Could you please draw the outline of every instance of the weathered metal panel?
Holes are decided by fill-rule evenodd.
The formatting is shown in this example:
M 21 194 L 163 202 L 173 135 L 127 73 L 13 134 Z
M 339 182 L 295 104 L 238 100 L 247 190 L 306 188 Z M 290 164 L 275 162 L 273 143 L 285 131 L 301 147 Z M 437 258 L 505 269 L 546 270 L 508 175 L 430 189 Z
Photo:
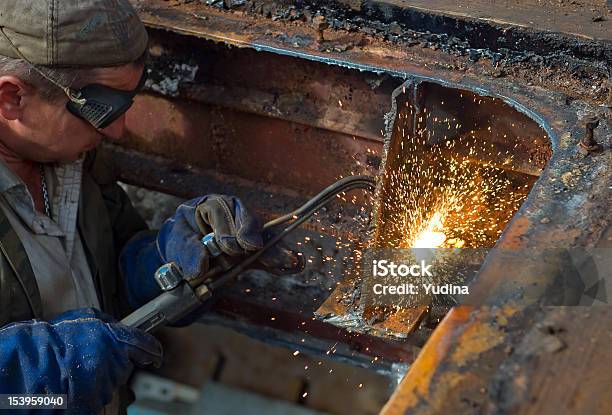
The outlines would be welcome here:
M 393 83 L 408 78 L 494 97 L 528 116 L 544 129 L 553 146 L 553 155 L 526 202 L 505 231 L 497 247 L 533 250 L 543 247 L 595 246 L 610 237 L 609 185 L 611 178 L 609 106 L 610 94 L 606 64 L 610 55 L 609 39 L 577 39 L 566 34 L 550 34 L 478 19 L 465 24 L 464 16 L 437 16 L 437 12 L 407 10 L 390 2 L 350 2 L 354 15 L 333 7 L 313 8 L 310 13 L 280 2 L 261 2 L 261 9 L 244 11 L 209 8 L 198 2 L 139 1 L 141 16 L 150 27 L 248 49 L 241 65 L 282 62 L 292 68 L 292 87 L 284 90 L 280 81 L 255 73 L 256 88 L 232 83 L 227 80 L 249 78 L 249 69 L 221 65 L 217 75 L 234 74 L 233 78 L 202 79 L 180 76 L 170 94 L 190 101 L 145 97 L 151 104 L 151 131 L 137 120 L 129 122 L 133 135 L 125 146 L 174 159 L 175 170 L 184 174 L 170 186 L 162 176 L 177 173 L 171 168 L 157 175 L 145 170 L 141 179 L 132 173 L 132 181 L 185 195 L 211 188 L 236 190 L 258 201 L 263 211 L 276 212 L 289 205 L 266 202 L 251 190 L 266 182 L 266 194 L 303 198 L 344 170 L 375 171 L 380 161 L 382 142 L 377 140 L 377 115 L 387 111 L 380 106 Z M 519 401 L 507 402 L 495 385 L 508 385 L 514 377 L 520 381 L 512 387 L 522 389 L 520 373 L 530 368 L 512 350 L 523 341 L 530 327 L 548 313 L 532 305 L 508 303 L 507 298 L 522 286 L 537 284 L 542 289 L 554 282 L 554 274 L 530 272 L 524 260 L 509 258 L 493 251 L 473 288 L 474 294 L 488 301 L 492 307 L 476 309 L 461 307 L 452 310 L 435 331 L 387 407 L 386 413 L 445 413 L 452 411 L 486 410 L 498 411 L 529 406 L 530 393 L 518 394 Z M 581 119 L 588 112 L 596 112 L 603 121 L 595 131 L 595 139 L 604 144 L 602 153 L 585 155 L 577 146 L 585 131 Z M 294 91 L 300 80 L 296 73 L 312 71 L 318 77 L 333 76 L 321 83 L 309 83 L 304 90 Z M 456 38 L 426 29 L 434 22 L 457 26 Z M 605 382 L 606 365 L 587 365 L 584 373 Z M 516 48 L 492 43 L 494 33 L 518 41 Z M 594 406 L 582 395 L 574 400 L 574 407 L 586 410 L 606 408 Z M 590 334 L 610 320 L 605 312 L 586 328 Z M 352 100 L 344 98 L 352 85 L 365 94 L 368 85 L 373 92 Z M 271 149 L 285 148 L 291 162 L 279 162 Z M 189 40 L 195 56 L 198 46 L 211 51 L 210 42 Z M 202 177 L 182 168 L 187 163 L 206 170 Z M 305 172 L 313 162 L 319 172 L 304 179 L 297 171 Z M 252 153 L 262 162 L 243 174 Z M 520 169 L 533 176 L 537 175 L 526 158 Z M 506 270 L 513 269 L 516 284 L 508 286 Z M 176 63 L 190 65 L 199 58 L 185 56 Z M 504 365 L 518 364 L 519 372 L 505 371 Z M 572 356 L 576 356 L 577 338 L 570 339 Z M 211 57 L 235 56 L 218 49 Z M 556 362 L 554 357 L 537 358 L 538 362 Z M 212 145 L 214 156 L 201 157 Z M 598 339 L 596 352 L 606 359 Z M 323 19 L 313 17 L 312 10 L 320 11 Z M 164 56 L 161 45 L 152 55 Z M 139 115 L 145 115 L 148 108 L 143 104 Z M 312 163 L 299 162 L 308 154 Z M 332 91 L 334 83 L 346 86 Z M 197 183 L 205 178 L 211 186 Z M 237 122 L 236 132 L 228 126 Z M 268 124 L 275 130 L 266 134 Z M 374 108 L 368 112 L 368 99 Z

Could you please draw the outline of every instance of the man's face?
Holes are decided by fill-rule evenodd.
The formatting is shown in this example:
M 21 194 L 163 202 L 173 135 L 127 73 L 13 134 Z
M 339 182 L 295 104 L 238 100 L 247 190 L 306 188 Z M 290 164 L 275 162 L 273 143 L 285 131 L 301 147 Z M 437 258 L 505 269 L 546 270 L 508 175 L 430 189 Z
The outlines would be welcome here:
M 112 140 L 118 140 L 123 135 L 125 127 L 125 113 L 105 129 L 97 130 L 85 121 L 70 113 L 66 108 L 67 98 L 47 100 L 34 92 L 21 97 L 21 111 L 18 119 L 9 121 L 13 134 L 11 138 L 2 137 L 5 145 L 15 154 L 25 159 L 40 162 L 71 162 L 80 158 L 83 153 L 94 148 L 105 138 Z M 88 83 L 95 83 L 122 90 L 134 90 L 137 86 L 143 70 L 143 66 L 130 64 L 121 67 L 103 68 L 96 70 L 96 79 Z

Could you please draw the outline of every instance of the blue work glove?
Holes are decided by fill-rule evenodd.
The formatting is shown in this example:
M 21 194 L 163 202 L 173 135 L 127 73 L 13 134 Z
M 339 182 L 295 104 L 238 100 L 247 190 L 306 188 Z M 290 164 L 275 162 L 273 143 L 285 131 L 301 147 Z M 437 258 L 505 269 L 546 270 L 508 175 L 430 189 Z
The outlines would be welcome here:
M 245 255 L 263 247 L 262 225 L 258 218 L 250 213 L 237 197 L 218 195 L 210 195 L 187 201 L 180 205 L 173 216 L 166 220 L 157 234 L 147 231 L 139 233 L 126 244 L 120 256 L 120 265 L 128 291 L 128 297 L 132 307 L 139 307 L 162 292 L 152 277 L 160 265 L 174 261 L 180 269 L 184 278 L 190 280 L 204 274 L 209 268 L 209 253 L 201 241 L 202 236 L 214 231 L 216 243 L 225 254 L 233 257 Z M 262 267 L 278 274 L 299 272 L 303 267 L 301 257 L 279 244 L 266 252 L 259 260 Z
M 121 386 L 126 384 L 134 366 L 161 365 L 162 347 L 154 337 L 140 330 L 128 327 L 97 310 L 89 308 L 69 311 L 48 322 L 37 320 L 12 323 L 0 328 L 0 394 L 67 394 L 68 413 L 96 414 L 111 401 L 113 393 Z

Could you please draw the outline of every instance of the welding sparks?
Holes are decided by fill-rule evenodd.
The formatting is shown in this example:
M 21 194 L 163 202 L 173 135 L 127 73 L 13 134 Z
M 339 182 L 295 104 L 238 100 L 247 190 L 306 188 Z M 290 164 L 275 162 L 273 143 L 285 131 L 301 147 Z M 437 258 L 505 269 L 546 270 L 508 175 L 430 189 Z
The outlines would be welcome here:
M 531 178 L 517 178 L 516 174 L 509 174 L 507 169 L 512 167 L 514 156 L 509 150 L 498 150 L 487 137 L 497 133 L 490 125 L 477 130 L 463 130 L 461 124 L 452 119 L 433 116 L 427 111 L 419 118 L 417 128 L 410 128 L 411 118 L 407 113 L 410 108 L 406 108 L 396 119 L 394 140 L 400 140 L 395 154 L 389 153 L 387 163 L 390 167 L 386 174 L 387 185 L 383 188 L 381 198 L 385 202 L 381 208 L 379 225 L 384 231 L 379 233 L 381 246 L 405 248 L 477 248 L 493 246 L 507 223 L 527 196 Z M 445 132 L 444 139 L 436 139 L 436 122 Z M 481 160 L 499 160 L 497 167 Z M 518 180 L 527 180 L 526 185 Z

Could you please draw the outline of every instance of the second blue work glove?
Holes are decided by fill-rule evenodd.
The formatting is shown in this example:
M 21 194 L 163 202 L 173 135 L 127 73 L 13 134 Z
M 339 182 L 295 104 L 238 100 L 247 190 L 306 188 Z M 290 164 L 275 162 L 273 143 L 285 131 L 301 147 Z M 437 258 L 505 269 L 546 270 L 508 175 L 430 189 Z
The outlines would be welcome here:
M 50 321 L 34 320 L 12 323 L 0 328 L 0 394 L 66 394 L 68 414 L 97 414 L 111 399 L 118 387 L 126 384 L 134 366 L 161 365 L 162 349 L 160 343 L 152 336 L 143 331 L 125 326 L 109 316 L 95 309 L 90 308 L 68 311 Z

